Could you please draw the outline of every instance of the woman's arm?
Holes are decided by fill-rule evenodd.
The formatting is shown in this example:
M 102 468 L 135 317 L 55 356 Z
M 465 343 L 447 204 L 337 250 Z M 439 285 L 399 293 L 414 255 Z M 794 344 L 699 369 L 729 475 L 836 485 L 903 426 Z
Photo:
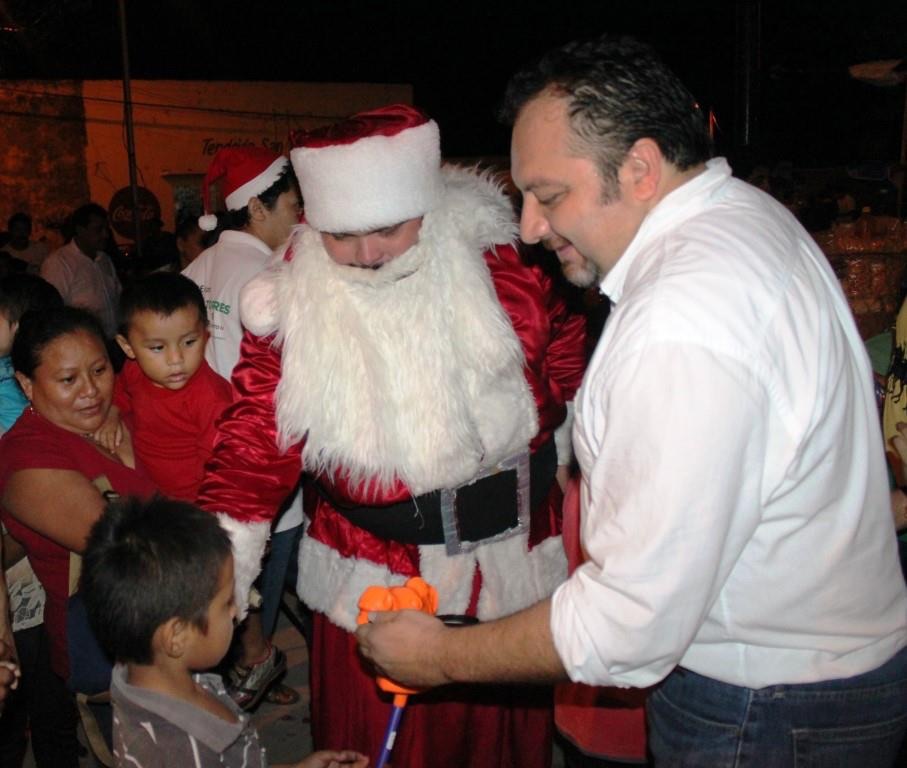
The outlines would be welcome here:
M 19 522 L 56 543 L 74 552 L 82 553 L 91 527 L 103 511 L 106 504 L 98 489 L 78 471 L 55 469 L 23 469 L 13 473 L 8 480 L 2 499 L 3 508 Z
M 3 537 L 0 537 L 0 640 L 10 648 L 14 660 L 15 656 L 15 650 L 12 632 L 7 585 L 5 579 L 5 572 L 2 566 L 3 544 Z

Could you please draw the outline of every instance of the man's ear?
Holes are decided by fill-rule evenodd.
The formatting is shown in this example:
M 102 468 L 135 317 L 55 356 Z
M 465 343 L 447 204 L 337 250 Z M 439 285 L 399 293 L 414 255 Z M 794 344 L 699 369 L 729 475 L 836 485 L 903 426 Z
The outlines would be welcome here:
M 641 138 L 636 141 L 630 149 L 621 170 L 633 198 L 641 202 L 647 202 L 657 195 L 662 176 L 664 158 L 656 142 L 649 138 Z
M 179 658 L 185 653 L 189 636 L 189 623 L 177 617 L 172 617 L 156 629 L 152 639 L 152 643 L 155 649 L 172 658 Z
M 134 360 L 136 356 L 134 351 L 126 337 L 121 334 L 117 334 L 115 338 L 118 344 L 128 358 Z
M 33 389 L 31 380 L 21 372 L 16 371 L 14 375 L 27 399 L 31 402 Z
M 250 220 L 256 221 L 260 221 L 265 218 L 266 210 L 263 204 L 258 197 L 254 197 L 249 200 L 248 207 Z

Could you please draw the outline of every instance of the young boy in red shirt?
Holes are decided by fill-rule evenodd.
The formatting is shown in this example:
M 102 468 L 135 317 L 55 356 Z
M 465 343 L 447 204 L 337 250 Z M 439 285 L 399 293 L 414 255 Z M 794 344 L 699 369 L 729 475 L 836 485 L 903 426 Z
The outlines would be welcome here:
M 215 422 L 232 398 L 232 385 L 212 370 L 203 357 L 208 335 L 208 319 L 202 293 L 193 281 L 176 273 L 155 273 L 137 281 L 123 293 L 120 305 L 120 333 L 115 337 L 128 358 L 115 384 L 113 415 L 97 434 L 95 439 L 106 445 L 115 440 L 121 418 L 132 432 L 136 454 L 164 495 L 192 502 L 202 478 L 204 466 L 212 451 L 216 432 Z

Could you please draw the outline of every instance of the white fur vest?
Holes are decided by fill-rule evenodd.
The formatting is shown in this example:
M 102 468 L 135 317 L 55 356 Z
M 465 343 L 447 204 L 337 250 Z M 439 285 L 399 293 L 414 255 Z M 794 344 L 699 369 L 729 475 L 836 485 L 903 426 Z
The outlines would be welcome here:
M 241 305 L 243 324 L 258 336 L 273 333 L 282 353 L 282 373 L 276 396 L 277 426 L 282 447 L 304 438 L 303 461 L 307 471 L 347 472 L 353 484 L 371 480 L 385 487 L 398 478 L 415 494 L 468 482 L 481 470 L 525 448 L 538 429 L 535 404 L 524 375 L 523 351 L 507 316 L 498 301 L 483 254 L 494 245 L 513 242 L 516 229 L 508 199 L 493 181 L 470 170 L 446 167 L 443 204 L 424 216 L 417 245 L 376 271 L 340 266 L 327 255 L 318 232 L 302 225 L 291 237 L 292 261 L 282 261 L 253 280 L 243 291 Z

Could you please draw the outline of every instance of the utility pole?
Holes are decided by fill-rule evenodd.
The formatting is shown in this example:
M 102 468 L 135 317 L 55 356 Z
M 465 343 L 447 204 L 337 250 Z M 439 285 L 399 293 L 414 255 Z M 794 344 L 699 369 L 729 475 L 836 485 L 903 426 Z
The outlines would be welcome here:
M 141 216 L 139 207 L 133 120 L 127 32 L 125 0 L 118 0 L 118 10 L 123 67 L 123 89 L 124 119 L 127 141 L 128 166 L 133 205 L 132 207 L 135 236 L 136 256 L 141 261 L 142 255 Z
M 734 145 L 738 152 L 747 159 L 752 157 L 754 146 L 758 141 L 758 112 L 761 99 L 761 0 L 736 0 L 735 9 L 735 81 L 736 89 L 734 131 Z

